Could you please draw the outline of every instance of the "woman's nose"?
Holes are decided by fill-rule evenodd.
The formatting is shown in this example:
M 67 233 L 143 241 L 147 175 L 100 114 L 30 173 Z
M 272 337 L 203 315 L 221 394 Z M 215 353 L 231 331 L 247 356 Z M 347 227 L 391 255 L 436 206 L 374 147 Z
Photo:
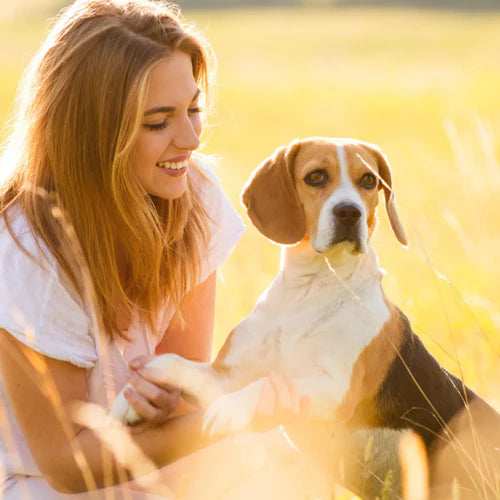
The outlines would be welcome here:
M 196 127 L 192 120 L 187 116 L 179 123 L 179 127 L 175 136 L 174 141 L 175 146 L 180 149 L 193 150 L 197 149 L 200 144 L 200 139 L 201 127 Z

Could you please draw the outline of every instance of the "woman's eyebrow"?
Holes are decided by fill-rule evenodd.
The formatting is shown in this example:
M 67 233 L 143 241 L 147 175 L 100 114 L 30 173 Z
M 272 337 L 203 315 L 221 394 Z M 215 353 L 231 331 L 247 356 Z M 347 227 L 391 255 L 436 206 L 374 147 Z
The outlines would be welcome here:
M 155 107 L 148 110 L 144 112 L 144 116 L 147 116 L 152 115 L 158 113 L 166 113 L 171 112 L 176 110 L 176 107 L 172 106 L 158 106 L 160 107 Z M 200 89 L 197 89 L 195 93 L 191 102 L 193 102 L 197 99 L 200 94 Z

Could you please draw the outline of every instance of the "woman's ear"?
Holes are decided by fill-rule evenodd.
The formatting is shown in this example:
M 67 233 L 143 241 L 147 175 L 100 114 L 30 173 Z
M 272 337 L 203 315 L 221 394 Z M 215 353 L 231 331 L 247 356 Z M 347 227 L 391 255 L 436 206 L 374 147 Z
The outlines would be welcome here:
M 306 225 L 304 212 L 295 188 L 294 169 L 295 158 L 300 147 L 300 141 L 295 141 L 288 146 L 277 149 L 272 156 L 263 161 L 254 171 L 244 187 L 241 198 L 247 210 L 248 215 L 254 225 L 263 235 L 277 243 L 284 244 L 291 244 L 296 243 L 304 237 L 306 232 Z
M 374 154 L 377 160 L 378 172 L 380 177 L 379 182 L 379 189 L 384 189 L 386 211 L 393 231 L 396 237 L 401 244 L 407 246 L 408 244 L 408 239 L 404 228 L 398 215 L 396 208 L 394 192 L 392 188 L 392 182 L 391 169 L 387 158 L 377 146 L 371 144 L 363 143 L 363 145 L 370 153 Z

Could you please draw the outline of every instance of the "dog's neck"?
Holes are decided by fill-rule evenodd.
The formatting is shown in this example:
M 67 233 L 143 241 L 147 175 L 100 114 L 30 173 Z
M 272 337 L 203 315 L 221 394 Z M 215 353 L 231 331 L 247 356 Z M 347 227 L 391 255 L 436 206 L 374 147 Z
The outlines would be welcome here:
M 293 246 L 283 247 L 281 252 L 280 271 L 284 281 L 292 285 L 303 285 L 308 282 L 319 280 L 336 284 L 342 283 L 355 286 L 370 280 L 380 280 L 384 273 L 379 266 L 377 256 L 373 247 L 369 244 L 366 252 L 354 254 L 348 251 L 346 247 L 341 245 L 329 252 L 319 254 L 313 249 L 308 241 L 303 241 Z

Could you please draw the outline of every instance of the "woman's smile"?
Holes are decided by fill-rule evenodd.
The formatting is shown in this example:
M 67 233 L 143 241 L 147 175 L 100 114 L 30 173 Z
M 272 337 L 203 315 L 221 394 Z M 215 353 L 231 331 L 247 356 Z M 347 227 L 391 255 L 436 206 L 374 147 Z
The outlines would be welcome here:
M 160 161 L 156 163 L 156 166 L 162 169 L 165 174 L 176 177 L 184 174 L 187 170 L 190 154 L 177 157 L 164 161 Z
M 191 59 L 186 53 L 176 51 L 158 63 L 151 71 L 151 80 L 146 96 L 144 119 L 133 149 L 131 164 L 139 182 L 147 193 L 164 199 L 174 199 L 181 196 L 187 188 L 187 172 L 192 151 L 196 150 L 200 144 L 201 124 L 200 110 L 198 102 L 200 92 L 194 77 Z

